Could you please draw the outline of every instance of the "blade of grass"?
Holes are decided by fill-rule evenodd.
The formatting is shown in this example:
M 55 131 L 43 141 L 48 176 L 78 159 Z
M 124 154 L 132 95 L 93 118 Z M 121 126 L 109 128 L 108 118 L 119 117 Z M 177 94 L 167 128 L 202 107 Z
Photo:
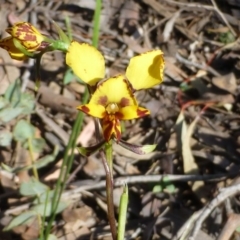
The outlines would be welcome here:
M 118 231 L 117 240 L 124 240 L 125 231 L 126 223 L 127 214 L 128 200 L 128 187 L 125 183 L 124 189 L 123 187 L 123 192 L 120 199 L 119 215 L 118 220 Z
M 100 23 L 100 16 L 101 12 L 102 0 L 97 0 L 96 2 L 96 6 L 94 15 L 93 24 L 94 24 L 93 27 L 93 32 L 92 45 L 97 48 L 98 46 L 99 37 Z
M 67 14 L 65 18 L 65 22 L 67 29 L 67 34 L 69 38 L 70 41 L 72 41 L 72 32 L 70 20 L 68 15 Z
M 71 169 L 74 158 L 74 149 L 76 145 L 76 141 L 80 131 L 81 131 L 83 120 L 83 113 L 79 112 L 76 120 L 74 124 L 72 132 L 70 136 L 69 142 L 66 148 L 63 159 L 63 163 L 62 163 L 60 175 L 56 184 L 55 190 L 52 201 L 52 214 L 47 226 L 46 230 L 46 234 L 45 237 L 49 236 L 51 230 L 52 224 L 56 216 L 56 212 L 61 196 L 62 193 L 65 187 L 66 180 Z M 88 98 L 88 91 L 85 91 L 83 98 L 83 103 L 86 103 Z M 70 156 L 69 154 L 70 151 Z

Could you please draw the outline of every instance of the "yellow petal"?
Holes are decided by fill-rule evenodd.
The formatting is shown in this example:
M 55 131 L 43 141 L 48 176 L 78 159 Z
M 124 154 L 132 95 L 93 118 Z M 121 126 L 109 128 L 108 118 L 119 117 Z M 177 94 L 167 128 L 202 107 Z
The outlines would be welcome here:
M 40 47 L 42 42 L 44 41 L 44 37 L 34 26 L 27 22 L 18 22 L 20 23 L 16 23 L 13 27 L 6 29 L 7 32 L 15 38 L 19 40 L 24 47 L 28 50 L 32 50 L 30 51 L 36 50 Z
M 136 105 L 136 100 L 133 95 L 130 89 L 126 80 L 124 80 L 124 76 L 120 75 L 112 78 L 110 78 L 99 84 L 96 90 L 93 94 L 89 103 L 98 105 L 99 104 L 106 107 L 109 105 L 107 104 L 115 103 L 117 104 L 119 108 L 132 105 Z
M 93 116 L 93 117 L 102 118 L 104 117 L 106 112 L 104 107 L 100 105 L 89 104 L 85 104 L 85 105 L 78 106 L 77 109 L 82 111 L 87 114 Z
M 13 38 L 11 36 L 0 40 L 0 47 L 8 51 L 8 52 L 12 59 L 19 60 L 25 60 L 27 57 L 17 48 L 15 46 L 13 42 Z
M 113 135 L 118 141 L 119 141 L 121 137 L 121 127 L 119 119 L 116 118 L 115 115 L 106 115 L 103 119 L 101 123 L 102 125 L 103 135 L 105 140 L 108 141 L 110 140 Z
M 85 43 L 81 44 L 75 41 L 73 41 L 70 45 L 68 51 L 66 55 L 66 62 L 68 66 L 72 68 L 73 72 L 83 81 L 88 84 L 92 86 L 96 85 L 96 83 L 100 80 L 104 78 L 105 74 L 105 63 L 104 58 L 100 52 L 95 48 Z
M 152 50 L 154 51 L 147 52 L 140 55 L 136 56 L 131 59 L 126 71 L 126 76 L 129 81 L 132 85 L 135 90 L 145 89 L 150 88 L 156 85 L 161 83 L 163 80 L 164 63 L 163 52 L 160 50 Z
M 141 107 L 135 106 L 126 106 L 128 107 L 121 108 L 117 114 L 115 115 L 121 120 L 127 120 L 139 118 L 143 117 L 150 114 L 150 111 L 147 109 Z

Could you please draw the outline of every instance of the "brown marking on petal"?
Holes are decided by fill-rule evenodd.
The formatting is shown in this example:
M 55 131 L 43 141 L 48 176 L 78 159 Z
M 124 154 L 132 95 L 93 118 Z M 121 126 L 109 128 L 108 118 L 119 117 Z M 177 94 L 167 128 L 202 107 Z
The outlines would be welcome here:
M 101 124 L 102 124 L 104 139 L 107 141 L 109 141 L 112 135 L 113 124 L 113 120 L 112 116 L 110 116 L 107 114 L 102 120 Z
M 10 47 L 6 45 L 6 41 L 7 43 L 8 39 L 1 39 L 0 46 L 2 48 L 8 51 L 10 50 Z
M 109 141 L 112 137 L 113 136 L 119 141 L 121 137 L 121 130 L 117 127 L 120 126 L 120 122 L 119 119 L 117 119 L 115 115 L 107 115 L 103 118 L 102 122 L 103 132 L 104 137 L 106 141 Z
M 11 26 L 10 28 L 6 28 L 5 31 L 11 35 L 12 35 L 13 29 Z
M 33 33 L 34 31 L 31 24 L 30 24 L 26 22 L 21 22 L 23 23 L 16 24 L 17 30 L 18 31 L 20 32 Z
M 115 114 L 116 118 L 121 120 L 124 116 L 121 112 L 116 112 Z
M 90 111 L 90 110 L 87 106 L 83 105 L 78 107 L 77 108 L 77 109 L 82 111 L 88 114 Z
M 108 101 L 108 97 L 106 96 L 103 96 L 99 97 L 99 98 L 97 103 L 105 107 Z
M 103 131 L 104 138 L 107 142 L 108 141 L 111 139 L 112 133 L 112 126 L 111 125 L 107 125 L 107 127 L 106 125 Z
M 36 39 L 37 41 L 37 39 L 36 35 L 31 34 L 27 33 L 27 35 L 26 33 L 23 39 L 23 40 L 28 41 L 36 41 L 36 44 L 37 44 L 37 43 Z
M 41 34 L 30 24 L 25 22 L 22 23 L 17 24 L 13 27 L 6 30 L 11 34 L 11 35 L 19 40 L 32 42 L 36 42 L 36 47 L 39 43 L 37 41 L 37 35 Z M 31 47 L 32 45 L 34 43 L 31 43 Z
M 117 126 L 121 125 L 120 124 L 119 120 L 117 118 L 116 121 L 114 131 L 115 131 L 114 134 L 117 140 L 118 143 L 121 138 L 121 131 Z
M 139 117 L 143 117 L 147 115 L 149 115 L 149 110 L 146 109 L 144 110 L 137 109 L 137 114 Z
M 125 107 L 130 105 L 130 102 L 128 98 L 123 97 L 120 102 L 119 106 L 121 107 Z
M 111 136 L 107 134 L 109 134 L 109 132 L 105 131 L 103 133 L 103 136 L 106 142 L 108 142 L 111 138 Z

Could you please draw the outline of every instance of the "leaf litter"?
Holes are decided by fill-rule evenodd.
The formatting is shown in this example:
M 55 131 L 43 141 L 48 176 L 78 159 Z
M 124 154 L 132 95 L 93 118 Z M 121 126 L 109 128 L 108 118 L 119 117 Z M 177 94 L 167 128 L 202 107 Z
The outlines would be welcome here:
M 156 150 L 152 153 L 140 156 L 114 145 L 114 175 L 116 187 L 115 194 L 118 200 L 121 182 L 126 181 L 129 186 L 129 203 L 126 236 L 130 239 L 234 239 L 238 239 L 239 229 L 239 158 L 240 152 L 239 123 L 240 119 L 239 88 L 240 71 L 238 30 L 239 18 L 239 7 L 236 1 L 183 1 L 165 0 L 115 1 L 103 1 L 102 18 L 99 47 L 107 61 L 107 75 L 124 72 L 130 57 L 136 54 L 159 47 L 163 50 L 166 63 L 164 83 L 138 96 L 141 105 L 151 108 L 152 113 L 149 117 L 136 121 L 126 122 L 123 138 L 129 144 L 156 144 Z M 58 177 L 64 151 L 77 113 L 76 106 L 81 103 L 83 96 L 83 85 L 67 70 L 62 54 L 48 54 L 43 58 L 42 80 L 38 98 L 34 94 L 34 66 L 29 62 L 20 63 L 10 59 L 5 51 L 0 50 L 0 74 L 1 78 L 0 97 L 0 133 L 1 185 L 0 196 L 2 213 L 0 239 L 35 239 L 39 227 L 36 216 L 44 211 L 40 203 L 32 206 L 31 191 L 21 192 L 27 182 L 31 184 L 32 166 L 37 166 L 39 176 L 44 188 L 51 189 Z M 104 173 L 98 153 L 88 157 L 80 156 L 76 150 L 73 167 L 54 228 L 52 238 L 65 239 L 111 239 L 105 209 Z M 40 28 L 42 32 L 56 36 L 50 20 L 53 19 L 63 30 L 66 16 L 70 17 L 73 36 L 76 40 L 90 43 L 92 34 L 92 21 L 95 1 L 71 1 L 32 2 L 30 12 L 26 1 L 3 1 L 1 8 L 1 37 L 5 36 L 4 29 L 19 20 L 27 20 L 31 15 L 32 23 Z M 78 146 L 90 146 L 95 142 L 92 122 L 87 116 L 84 121 L 84 128 L 78 139 Z M 28 152 L 29 143 L 33 145 L 36 162 L 32 162 Z M 34 185 L 35 194 L 42 189 Z M 11 228 L 15 227 L 10 231 L 4 232 L 2 228 Z M 23 84 L 26 79 L 26 90 L 22 92 Z M 48 201 L 44 194 L 43 201 Z

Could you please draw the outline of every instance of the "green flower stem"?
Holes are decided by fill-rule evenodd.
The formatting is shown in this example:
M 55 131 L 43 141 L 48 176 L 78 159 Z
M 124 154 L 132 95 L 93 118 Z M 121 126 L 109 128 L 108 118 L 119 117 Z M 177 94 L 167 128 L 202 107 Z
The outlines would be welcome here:
M 117 238 L 117 231 L 115 217 L 114 209 L 113 194 L 113 189 L 114 185 L 113 180 L 113 170 L 112 165 L 113 167 L 112 150 L 112 141 L 105 143 L 105 155 L 103 151 L 101 151 L 101 153 L 102 161 L 105 169 L 106 175 L 106 187 L 107 199 L 108 213 L 108 217 L 111 231 L 113 240 L 116 240 Z
M 102 150 L 100 152 L 102 157 L 102 161 L 105 169 L 106 175 L 106 190 L 107 196 L 108 216 L 109 222 L 113 240 L 117 240 L 117 231 L 115 217 L 114 209 L 113 196 L 113 168 L 112 147 L 112 141 L 111 141 L 105 144 L 105 150 L 106 156 Z M 98 44 L 99 37 L 100 21 L 101 8 L 102 4 L 102 0 L 97 0 L 96 2 L 96 6 L 94 16 L 94 25 L 93 34 L 92 45 L 97 48 Z M 100 131 L 98 122 L 95 121 L 96 132 L 97 140 L 100 136 Z
M 127 210 L 128 200 L 128 187 L 129 186 L 125 185 L 123 191 L 122 195 L 121 195 L 119 211 L 118 224 L 118 233 L 117 240 L 124 240 L 125 231 L 126 221 Z
M 51 51 L 58 50 L 63 52 L 67 52 L 70 43 L 68 43 L 58 40 L 54 40 L 56 41 L 53 41 L 51 45 L 50 44 L 49 48 L 46 49 L 49 49 Z
M 113 161 L 112 157 L 113 153 L 112 144 L 112 140 L 111 140 L 105 144 L 105 148 L 106 158 L 111 174 L 112 174 L 113 165 Z

